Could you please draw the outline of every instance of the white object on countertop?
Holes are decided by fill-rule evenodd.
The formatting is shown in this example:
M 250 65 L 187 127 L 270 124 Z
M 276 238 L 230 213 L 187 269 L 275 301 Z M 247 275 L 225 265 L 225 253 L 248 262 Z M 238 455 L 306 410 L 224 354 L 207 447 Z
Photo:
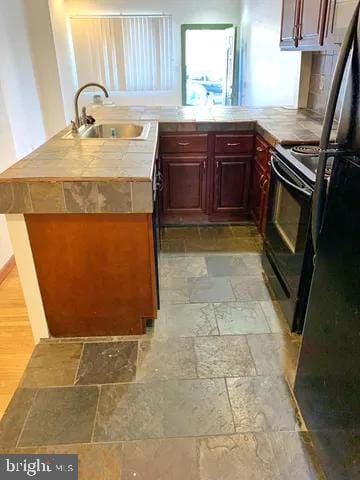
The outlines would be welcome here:
M 108 99 L 107 99 L 103 101 L 103 106 L 107 107 L 111 107 L 115 106 L 115 104 L 112 100 Z

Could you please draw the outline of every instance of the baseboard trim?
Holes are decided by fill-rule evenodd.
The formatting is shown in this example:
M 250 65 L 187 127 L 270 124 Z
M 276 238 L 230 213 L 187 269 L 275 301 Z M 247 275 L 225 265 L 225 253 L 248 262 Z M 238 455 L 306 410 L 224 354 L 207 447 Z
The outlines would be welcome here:
M 10 258 L 0 270 L 0 284 L 5 280 L 8 275 L 12 270 L 15 266 L 15 258 L 13 254 Z

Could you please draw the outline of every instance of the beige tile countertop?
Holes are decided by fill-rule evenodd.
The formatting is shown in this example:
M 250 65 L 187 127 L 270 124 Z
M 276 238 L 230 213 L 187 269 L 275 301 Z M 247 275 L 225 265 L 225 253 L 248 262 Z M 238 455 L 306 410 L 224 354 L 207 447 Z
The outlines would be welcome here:
M 195 132 L 241 130 L 256 130 L 273 146 L 278 143 L 287 144 L 315 142 L 319 140 L 322 124 L 320 117 L 306 110 L 293 110 L 280 107 L 274 108 L 211 107 L 106 107 L 92 106 L 88 111 L 96 118 L 97 122 L 116 122 L 135 121 L 139 123 L 152 123 L 148 140 L 132 141 L 117 139 L 62 138 L 69 131 L 69 127 L 65 129 L 0 175 L 0 213 L 152 213 L 152 179 L 158 132 Z

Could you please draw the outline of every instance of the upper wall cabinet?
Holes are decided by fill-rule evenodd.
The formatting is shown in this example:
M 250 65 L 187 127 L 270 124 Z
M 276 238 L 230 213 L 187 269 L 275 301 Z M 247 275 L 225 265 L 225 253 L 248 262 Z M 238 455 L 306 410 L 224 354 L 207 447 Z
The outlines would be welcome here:
M 333 44 L 341 44 L 343 40 L 345 33 L 356 6 L 358 0 L 329 0 L 329 3 L 327 11 L 327 18 L 325 32 L 325 37 L 324 41 L 326 45 Z
M 325 25 L 327 0 L 299 0 L 299 10 L 298 39 L 298 45 L 303 48 L 316 49 L 323 44 Z
M 283 0 L 282 17 L 281 36 L 280 45 L 282 50 L 291 50 L 295 49 L 304 50 L 321 50 L 325 45 L 341 44 L 348 24 L 357 2 L 356 0 Z
M 283 50 L 290 49 L 299 48 L 303 50 L 318 50 L 323 43 L 325 26 L 327 0 L 283 0 L 281 39 L 280 45 Z
M 280 42 L 281 48 L 286 49 L 292 49 L 298 46 L 297 27 L 299 20 L 299 0 L 283 0 L 282 10 L 282 14 L 281 37 Z

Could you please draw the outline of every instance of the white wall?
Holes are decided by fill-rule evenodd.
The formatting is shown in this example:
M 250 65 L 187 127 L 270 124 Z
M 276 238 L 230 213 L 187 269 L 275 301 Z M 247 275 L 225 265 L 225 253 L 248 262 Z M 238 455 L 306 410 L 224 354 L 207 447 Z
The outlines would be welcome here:
M 168 92 L 129 94 L 124 93 L 112 95 L 115 102 L 124 105 L 181 105 L 181 24 L 192 23 L 230 23 L 238 25 L 240 21 L 240 0 L 155 0 L 150 2 L 146 0 L 58 0 L 65 3 L 66 14 L 108 14 L 125 13 L 171 14 L 173 18 L 174 46 L 173 68 L 174 72 L 174 88 Z M 69 53 L 64 47 L 60 54 L 60 46 L 57 50 L 59 55 L 59 64 L 69 60 Z M 65 45 L 67 38 L 60 38 L 55 29 L 55 43 Z M 61 18 L 62 13 L 57 14 L 54 9 L 52 16 L 53 25 L 57 18 Z
M 64 127 L 65 122 L 63 98 L 61 92 L 60 81 L 51 22 L 49 9 L 48 0 L 37 0 L 34 2 L 25 2 L 25 17 L 27 29 L 36 85 L 39 97 L 41 112 L 43 118 L 45 134 L 48 139 Z
M 14 163 L 16 160 L 16 155 L 14 143 L 6 110 L 2 91 L 0 87 L 0 171 L 4 170 Z M 12 254 L 12 249 L 4 215 L 0 215 L 0 270 L 8 260 Z
M 18 157 L 22 157 L 30 152 L 63 127 L 65 123 L 62 98 L 57 68 L 56 57 L 47 0 L 38 0 L 31 2 L 24 0 L 13 0 L 9 2 L 0 1 L 0 55 L 1 61 L 0 82 Z
M 21 0 L 0 3 L 0 56 L 1 60 L 0 77 L 0 171 L 5 170 L 19 158 L 27 154 L 45 139 L 44 127 L 32 64 L 31 54 L 27 34 L 23 4 Z M 4 218 L 0 216 L 0 268 L 7 262 L 12 253 L 9 237 Z
M 25 19 L 25 9 L 22 0 L 13 0 L 9 2 L 0 2 L 0 56 L 1 60 L 0 79 L 1 86 L 12 132 L 15 140 L 15 147 L 19 158 L 30 152 L 46 139 L 44 125 L 33 67 L 28 34 Z
M 66 122 L 68 125 L 73 117 L 73 102 L 74 94 L 77 88 L 73 68 L 73 56 L 70 35 L 70 27 L 66 15 L 65 3 L 64 0 L 49 0 L 49 7 L 54 39 L 56 53 L 63 100 Z
M 6 169 L 17 160 L 28 154 L 65 126 L 65 119 L 54 45 L 47 0 L 38 0 L 30 2 L 26 0 L 14 0 L 8 1 L 0 0 L 0 56 L 1 60 L 0 77 L 0 172 Z M 0 269 L 11 255 L 11 248 L 4 218 L 0 215 Z
M 244 83 L 244 89 L 242 93 L 242 104 L 248 106 L 261 106 L 284 105 L 297 107 L 299 90 L 301 59 L 301 52 L 281 52 L 279 47 L 281 18 L 281 8 L 282 0 L 241 0 L 241 22 L 242 44 L 244 59 L 243 77 Z
M 181 46 L 180 25 L 186 23 L 231 23 L 237 25 L 241 24 L 241 35 L 244 48 L 244 59 L 242 101 L 245 106 L 285 105 L 297 107 L 298 103 L 301 57 L 299 52 L 280 52 L 279 46 L 281 13 L 281 0 L 158 0 L 150 1 L 142 0 L 57 0 L 65 4 L 65 14 L 104 14 L 161 13 L 173 15 L 174 41 L 174 52 L 173 65 L 175 81 L 172 92 L 161 92 L 154 94 L 113 94 L 116 103 L 126 105 L 140 104 L 145 105 L 181 105 Z

